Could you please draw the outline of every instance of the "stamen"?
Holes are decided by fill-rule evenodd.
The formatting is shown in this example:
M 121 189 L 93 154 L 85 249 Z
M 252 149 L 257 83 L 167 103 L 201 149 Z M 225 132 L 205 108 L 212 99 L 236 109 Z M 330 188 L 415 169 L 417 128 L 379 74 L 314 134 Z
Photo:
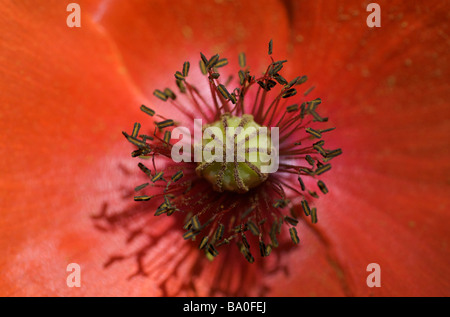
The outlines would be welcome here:
M 183 177 L 183 171 L 179 171 L 175 173 L 172 177 L 172 181 L 176 182 L 177 181 Z
M 136 187 L 135 188 L 134 190 L 136 191 L 136 192 L 141 190 L 147 186 L 149 185 L 149 183 L 145 183 L 140 185 Z
M 155 111 L 149 108 L 144 105 L 141 105 L 140 109 L 145 113 L 151 116 L 154 116 L 155 112 Z
M 247 225 L 249 229 L 252 233 L 253 235 L 258 236 L 260 235 L 260 232 L 257 226 L 253 221 L 249 220 L 247 223 Z
M 284 93 L 283 92 L 282 98 L 288 98 L 295 95 L 297 92 L 295 88 L 292 88 L 288 90 Z
M 171 136 L 171 131 L 165 131 L 164 137 L 163 141 L 164 139 L 164 142 L 168 144 L 170 142 Z
M 141 140 L 129 135 L 125 132 L 122 132 L 122 134 L 126 137 L 129 142 L 136 146 L 140 148 L 140 149 L 149 148 L 149 146 L 145 141 Z
M 333 150 L 326 153 L 325 156 L 328 160 L 329 159 L 333 158 L 342 154 L 342 150 L 340 149 L 335 149 L 337 150 Z
M 157 122 L 156 124 L 159 129 L 161 129 L 172 126 L 174 125 L 174 121 L 170 119 L 166 120 L 165 120 L 161 122 Z
M 295 105 L 288 106 L 286 109 L 286 110 L 288 113 L 297 111 L 298 109 L 298 104 L 293 104 Z
M 152 93 L 158 98 L 163 101 L 166 101 L 168 97 L 168 96 L 164 94 L 165 93 L 161 91 L 157 89 L 158 90 L 156 90 Z
M 217 87 L 219 91 L 225 99 L 230 99 L 231 97 L 228 91 L 224 85 L 221 84 Z
M 285 216 L 284 220 L 290 224 L 294 226 L 296 226 L 298 224 L 298 220 L 288 216 Z
M 140 162 L 139 164 L 138 162 L 138 166 L 147 176 L 152 177 L 152 175 L 150 169 L 147 168 L 144 164 Z
M 308 202 L 306 200 L 302 200 L 301 203 L 301 205 L 303 209 L 306 216 L 308 216 L 312 213 L 311 212 Z
M 199 249 L 201 249 L 205 248 L 205 247 L 207 244 L 208 240 L 208 236 L 204 236 L 206 237 L 203 237 L 199 245 Z
M 324 165 L 323 165 L 316 169 L 315 173 L 316 175 L 320 175 L 327 171 L 331 169 L 331 164 L 326 164 Z
M 284 89 L 287 90 L 291 89 L 292 86 L 296 84 L 299 79 L 299 77 L 297 77 L 292 80 L 286 85 L 285 85 Z
M 309 127 L 305 129 L 306 132 L 310 134 L 316 138 L 320 139 L 322 136 L 320 132 L 311 128 L 310 129 Z
M 316 87 L 314 86 L 310 87 L 309 89 L 305 91 L 304 96 L 307 96 L 310 92 L 311 94 L 312 90 Z
M 200 52 L 201 59 L 205 65 L 208 63 L 208 60 L 204 54 Z
M 202 60 L 201 59 L 199 63 L 200 69 L 202 74 L 205 75 L 208 73 L 205 62 Z
M 245 68 L 246 66 L 246 57 L 245 53 L 240 53 L 238 58 L 239 64 L 239 65 L 241 68 Z
M 317 223 L 318 219 L 317 218 L 317 208 L 313 207 L 315 208 L 312 208 L 311 213 L 311 221 L 313 224 Z
M 182 73 L 183 77 L 187 77 L 189 73 L 190 65 L 190 63 L 188 62 L 184 62 L 182 70 Z
M 208 251 L 213 257 L 215 257 L 219 254 L 216 248 L 211 244 L 209 244 Z
M 198 216 L 196 215 L 191 218 L 191 224 L 193 229 L 196 230 L 196 231 L 201 229 L 201 225 L 198 219 Z
M 318 182 L 318 186 L 323 193 L 326 194 L 328 193 L 328 189 L 323 181 L 319 180 Z
M 221 240 L 223 236 L 224 232 L 224 226 L 223 224 L 219 224 L 219 226 L 215 233 L 214 238 L 214 239 L 216 242 Z
M 184 80 L 185 80 L 185 78 L 181 72 L 177 71 L 174 76 L 175 76 L 176 79 L 181 81 Z
M 162 171 L 157 173 L 156 173 L 151 180 L 154 184 L 157 181 L 162 179 L 164 172 Z
M 216 68 L 224 67 L 224 66 L 228 65 L 228 60 L 225 58 L 221 59 L 219 59 L 215 65 Z
M 303 181 L 299 175 L 298 177 L 298 181 L 301 187 L 301 190 L 304 191 L 305 189 L 305 185 Z
M 165 88 L 164 90 L 164 94 L 169 98 L 172 100 L 175 100 L 176 98 L 176 94 L 170 89 L 169 88 Z
M 296 229 L 293 227 L 292 226 L 289 230 L 292 241 L 296 244 L 300 243 L 299 242 L 299 240 Z
M 206 68 L 209 69 L 215 66 L 219 59 L 219 55 L 217 54 L 213 56 L 212 56 L 210 60 L 206 63 Z
M 141 124 L 139 123 L 135 123 L 133 129 L 132 135 L 130 135 L 134 138 L 136 138 L 138 135 L 140 127 L 141 129 Z
M 153 197 L 151 196 L 144 195 L 142 196 L 135 196 L 134 199 L 136 201 L 147 201 L 151 199 Z
M 278 74 L 274 74 L 273 76 L 276 81 L 281 85 L 287 85 L 288 83 L 286 79 L 280 75 Z
M 176 80 L 176 84 L 179 89 L 180 92 L 184 94 L 185 92 L 186 94 L 186 87 L 183 81 L 184 80 L 181 80 L 177 78 Z

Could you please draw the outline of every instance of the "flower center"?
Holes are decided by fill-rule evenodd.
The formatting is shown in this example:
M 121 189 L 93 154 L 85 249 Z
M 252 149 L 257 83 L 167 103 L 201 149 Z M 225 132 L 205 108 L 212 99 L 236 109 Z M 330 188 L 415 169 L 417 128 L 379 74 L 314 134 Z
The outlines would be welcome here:
M 262 258 L 268 256 L 272 249 L 281 245 L 277 238 L 284 224 L 289 227 L 289 234 L 295 245 L 301 243 L 296 229 L 302 210 L 312 223 L 317 223 L 317 208 L 309 206 L 319 195 L 313 188 L 319 189 L 324 195 L 329 193 L 325 183 L 317 178 L 331 169 L 330 160 L 342 154 L 341 148 L 329 149 L 322 138 L 324 134 L 333 131 L 333 127 L 320 126 L 328 121 L 328 117 L 322 117 L 317 111 L 322 99 L 306 100 L 314 87 L 310 87 L 300 97 L 297 92 L 308 79 L 304 74 L 289 81 L 280 74 L 287 60 L 276 61 L 270 56 L 271 62 L 264 73 L 258 77 L 251 75 L 243 52 L 239 56 L 239 86 L 228 92 L 232 77 L 225 81 L 217 70 L 228 64 L 228 60 L 216 54 L 209 59 L 200 52 L 199 70 L 206 77 L 212 102 L 203 96 L 198 89 L 188 81 L 190 62 L 184 62 L 182 69 L 174 74 L 181 98 L 168 88 L 154 90 L 154 95 L 195 123 L 199 118 L 210 124 L 194 127 L 194 136 L 183 137 L 181 142 L 190 143 L 186 147 L 173 144 L 172 135 L 178 123 L 142 105 L 141 110 L 150 116 L 159 117 L 153 136 L 139 133 L 141 125 L 136 122 L 131 133 L 122 132 L 128 141 L 137 147 L 130 155 L 142 159 L 151 159 L 150 168 L 139 161 L 138 166 L 150 181 L 136 187 L 135 191 L 146 189 L 147 193 L 134 196 L 134 201 L 150 201 L 157 206 L 155 216 L 170 215 L 177 211 L 185 214 L 183 239 L 199 241 L 199 247 L 210 260 L 219 254 L 218 248 L 234 240 L 240 252 L 250 264 L 255 261 L 250 246 L 256 244 Z M 182 160 L 174 160 L 172 153 L 179 153 L 182 147 Z M 166 165 L 155 164 L 155 160 L 169 160 Z M 272 40 L 269 44 L 269 55 L 272 55 Z M 256 94 L 247 93 L 256 86 Z M 303 182 L 306 176 L 314 181 Z M 289 103 L 294 98 L 300 103 Z M 197 128 L 202 136 L 198 139 Z
M 227 114 L 223 114 L 220 120 L 203 126 L 203 138 L 202 145 L 203 161 L 197 165 L 196 173 L 207 180 L 212 184 L 215 191 L 223 192 L 224 190 L 233 192 L 244 193 L 259 185 L 267 179 L 268 173 L 261 173 L 261 166 L 271 160 L 271 142 L 267 136 L 267 128 L 261 126 L 254 121 L 252 115 L 245 114 L 240 117 Z

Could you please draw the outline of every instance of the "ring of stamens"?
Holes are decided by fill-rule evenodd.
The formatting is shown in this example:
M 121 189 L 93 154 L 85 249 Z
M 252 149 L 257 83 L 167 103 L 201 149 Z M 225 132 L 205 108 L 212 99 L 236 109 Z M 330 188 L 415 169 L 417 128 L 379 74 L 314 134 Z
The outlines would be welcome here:
M 324 195 L 330 191 L 323 181 L 315 179 L 331 169 L 330 160 L 342 154 L 342 149 L 327 149 L 324 140 L 317 140 L 335 128 L 318 129 L 319 124 L 327 123 L 328 119 L 319 115 L 317 108 L 322 102 L 320 98 L 296 104 L 286 104 L 290 98 L 297 95 L 296 86 L 304 84 L 307 80 L 306 76 L 300 76 L 288 81 L 279 74 L 287 60 L 273 61 L 261 77 L 252 76 L 247 68 L 245 54 L 239 54 L 239 87 L 229 92 L 226 87 L 230 81 L 222 82 L 217 68 L 227 65 L 228 61 L 215 55 L 208 59 L 201 52 L 200 69 L 208 80 L 212 103 L 207 101 L 195 86 L 187 82 L 190 63 L 184 62 L 182 71 L 174 73 L 180 93 L 186 96 L 192 106 L 188 107 L 178 102 L 175 94 L 168 88 L 154 91 L 154 95 L 161 100 L 169 103 L 178 111 L 193 121 L 199 115 L 212 124 L 202 127 L 214 126 L 221 127 L 222 141 L 224 129 L 230 126 L 247 126 L 252 121 L 267 127 L 279 127 L 279 152 L 280 162 L 278 172 L 269 175 L 262 173 L 258 162 L 250 162 L 246 156 L 256 149 L 246 148 L 244 162 L 239 162 L 236 151 L 232 162 L 226 162 L 226 157 L 220 162 L 205 160 L 200 163 L 171 163 L 163 170 L 157 170 L 155 158 L 170 159 L 171 143 L 170 127 L 178 125 L 173 121 L 157 114 L 163 121 L 157 122 L 154 136 L 139 135 L 140 124 L 135 124 L 131 135 L 123 132 L 128 141 L 138 148 L 130 155 L 144 159 L 152 159 L 153 171 L 140 162 L 138 166 L 150 179 L 153 184 L 146 183 L 136 187 L 136 191 L 152 187 L 156 188 L 152 194 L 135 196 L 135 201 L 152 201 L 160 204 L 155 214 L 171 216 L 175 211 L 184 213 L 185 221 L 183 238 L 187 240 L 198 240 L 200 249 L 211 259 L 218 255 L 218 247 L 235 240 L 240 252 L 251 263 L 255 262 L 248 239 L 258 242 L 261 257 L 268 256 L 273 248 L 277 248 L 280 244 L 277 239 L 283 224 L 289 226 L 289 234 L 295 245 L 300 243 L 296 227 L 302 212 L 313 224 L 318 222 L 317 209 L 309 205 L 320 196 L 309 188 L 316 185 Z M 282 88 L 269 103 L 269 91 L 274 91 L 278 83 Z M 141 105 L 142 112 L 153 117 L 156 111 Z M 256 85 L 257 93 L 250 98 L 246 97 L 249 90 Z M 217 145 L 221 146 L 225 156 L 227 146 L 212 136 Z M 306 98 L 315 87 L 311 85 L 300 98 Z M 233 136 L 233 145 L 239 145 L 238 136 Z M 272 55 L 272 42 L 269 43 L 269 55 Z M 251 175 L 248 182 L 244 172 Z M 203 151 L 209 145 L 201 144 Z M 270 153 L 271 147 L 265 149 Z M 150 145 L 147 140 L 154 141 Z

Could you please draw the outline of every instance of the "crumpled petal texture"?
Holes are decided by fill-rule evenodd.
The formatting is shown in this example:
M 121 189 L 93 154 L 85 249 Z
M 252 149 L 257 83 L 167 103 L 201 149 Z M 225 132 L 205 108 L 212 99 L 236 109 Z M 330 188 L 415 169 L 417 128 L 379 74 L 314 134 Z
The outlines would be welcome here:
M 126 278 L 134 273 L 134 261 L 124 261 L 104 268 L 109 255 L 130 252 L 119 229 L 116 234 L 106 234 L 93 225 L 91 216 L 99 213 L 105 201 L 115 208 L 128 208 L 129 204 L 122 196 L 139 182 L 135 162 L 129 156 L 130 149 L 120 132 L 129 130 L 136 120 L 151 128 L 153 124 L 139 110 L 139 104 L 148 104 L 157 110 L 168 111 L 152 94 L 153 89 L 174 84 L 173 74 L 188 59 L 195 68 L 199 50 L 209 55 L 219 53 L 230 60 L 230 73 L 236 70 L 238 52 L 246 52 L 248 63 L 255 71 L 267 65 L 267 42 L 273 38 L 276 58 L 289 60 L 284 76 L 308 75 L 310 84 L 315 86 L 310 98 L 322 97 L 321 110 L 337 128 L 325 141 L 332 147 L 342 147 L 344 155 L 333 160 L 333 169 L 324 179 L 331 192 L 317 201 L 319 224 L 301 223 L 298 229 L 302 245 L 283 259 L 288 271 L 258 277 L 270 296 L 448 296 L 450 288 L 448 240 L 449 208 L 448 187 L 450 172 L 447 138 L 450 133 L 449 111 L 448 20 L 448 2 L 378 1 L 382 9 L 382 28 L 369 29 L 366 24 L 366 1 L 264 1 L 263 5 L 256 1 L 103 1 L 78 1 L 82 9 L 82 28 L 66 27 L 66 3 L 59 1 L 31 1 L 7 2 L 0 7 L 0 37 L 0 123 L 2 127 L 0 154 L 0 294 L 14 296 L 135 296 L 193 295 L 180 286 L 188 284 L 189 272 L 182 264 L 176 268 L 171 259 L 182 253 L 189 263 L 194 256 L 187 243 L 178 240 L 181 232 L 166 230 L 171 224 L 170 220 L 161 220 L 151 234 L 169 234 L 159 239 L 155 253 L 161 257 L 161 267 L 153 266 L 147 277 Z M 80 263 L 82 271 L 82 288 L 69 288 L 66 284 L 66 265 L 73 262 Z M 220 266 L 216 264 L 196 277 L 197 295 L 207 295 L 212 287 L 210 278 Z M 367 265 L 373 262 L 380 264 L 382 288 L 370 288 L 366 285 Z M 161 290 L 160 278 L 166 278 L 165 289 Z

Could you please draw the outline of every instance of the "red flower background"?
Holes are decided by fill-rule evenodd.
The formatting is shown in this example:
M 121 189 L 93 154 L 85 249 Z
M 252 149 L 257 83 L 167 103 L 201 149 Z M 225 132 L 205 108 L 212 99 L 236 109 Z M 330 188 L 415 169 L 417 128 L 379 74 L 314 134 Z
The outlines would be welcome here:
M 151 95 L 154 89 L 174 85 L 173 73 L 188 59 L 195 65 L 200 51 L 209 55 L 218 53 L 230 60 L 229 71 L 236 69 L 238 52 L 246 52 L 248 64 L 254 72 L 268 65 L 267 42 L 273 38 L 275 57 L 289 60 L 285 78 L 306 74 L 316 87 L 312 97 L 322 97 L 322 111 L 337 128 L 328 140 L 340 146 L 345 153 L 336 160 L 326 180 L 331 193 L 318 201 L 319 223 L 313 226 L 302 223 L 299 229 L 301 246 L 280 259 L 284 269 L 260 272 L 249 281 L 242 275 L 243 285 L 250 295 L 261 289 L 269 296 L 450 296 L 449 213 L 450 159 L 448 145 L 450 130 L 448 48 L 449 1 L 377 1 L 381 7 L 381 28 L 368 28 L 366 22 L 368 1 L 197 1 L 105 1 L 77 1 L 81 7 L 82 28 L 67 28 L 67 1 L 7 1 L 0 5 L 0 124 L 2 128 L 0 154 L 0 294 L 6 296 L 154 296 L 229 294 L 210 291 L 223 281 L 212 280 L 224 259 L 215 261 L 195 274 L 184 265 L 195 252 L 168 220 L 156 221 L 151 233 L 159 237 L 145 263 L 147 275 L 130 278 L 139 263 L 131 256 L 105 267 L 111 255 L 133 254 L 134 246 L 126 243 L 120 228 L 113 232 L 104 232 L 93 224 L 92 215 L 98 215 L 104 206 L 116 210 L 136 207 L 122 195 L 137 184 L 136 162 L 129 157 L 130 147 L 119 132 L 129 131 L 136 120 L 150 128 L 152 124 L 138 108 L 142 103 L 164 112 L 163 104 Z M 79 289 L 66 286 L 66 265 L 73 262 L 81 265 L 82 285 Z M 378 263 L 381 268 L 381 288 L 369 288 L 366 283 L 368 263 Z M 188 255 L 184 260 L 177 259 L 177 252 Z

